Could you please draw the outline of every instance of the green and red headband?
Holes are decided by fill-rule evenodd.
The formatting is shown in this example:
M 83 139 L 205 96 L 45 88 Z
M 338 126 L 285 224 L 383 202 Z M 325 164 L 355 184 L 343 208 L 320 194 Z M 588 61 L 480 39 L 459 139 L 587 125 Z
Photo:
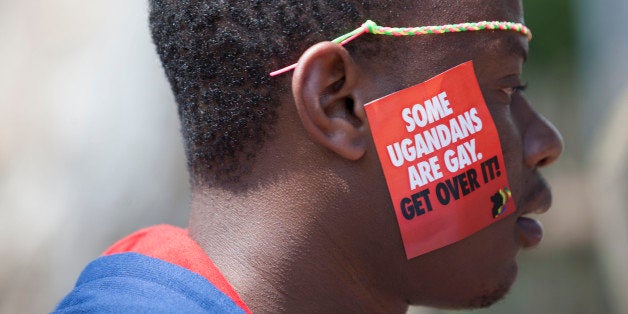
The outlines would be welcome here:
M 421 35 L 466 32 L 485 30 L 494 30 L 515 31 L 527 36 L 529 42 L 532 37 L 530 29 L 520 23 L 497 21 L 485 21 L 469 23 L 449 24 L 437 26 L 405 27 L 400 28 L 396 27 L 388 27 L 380 26 L 370 20 L 368 20 L 358 28 L 331 41 L 342 46 L 365 33 L 369 33 L 378 35 L 401 36 L 416 36 Z M 292 70 L 298 65 L 296 63 L 287 67 L 270 73 L 270 76 L 276 76 Z

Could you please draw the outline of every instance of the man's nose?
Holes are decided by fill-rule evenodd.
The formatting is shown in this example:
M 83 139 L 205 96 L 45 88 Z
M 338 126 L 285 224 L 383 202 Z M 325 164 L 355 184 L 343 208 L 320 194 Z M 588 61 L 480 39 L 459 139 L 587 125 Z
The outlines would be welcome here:
M 561 134 L 551 122 L 530 107 L 531 112 L 528 126 L 524 134 L 524 144 L 523 151 L 525 164 L 532 169 L 549 165 L 559 157 L 563 150 L 563 140 Z

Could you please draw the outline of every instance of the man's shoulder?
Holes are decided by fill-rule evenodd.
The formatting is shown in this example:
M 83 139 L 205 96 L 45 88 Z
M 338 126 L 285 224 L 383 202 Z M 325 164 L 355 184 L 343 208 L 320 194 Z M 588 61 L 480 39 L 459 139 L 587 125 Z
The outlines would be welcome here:
M 233 300 L 219 290 L 204 277 L 180 266 L 155 258 L 141 254 L 129 252 L 100 257 L 88 265 L 79 277 L 75 287 L 59 304 L 55 312 L 154 312 L 186 312 L 195 313 L 202 312 L 243 313 L 242 309 L 235 304 Z
M 103 256 L 90 263 L 81 274 L 74 288 L 58 305 L 57 311 L 81 312 L 88 311 L 106 312 L 110 311 L 121 312 L 153 311 L 162 312 L 194 312 L 251 313 L 247 306 L 200 246 L 188 235 L 188 230 L 168 225 L 159 225 L 137 231 L 121 239 L 104 252 Z

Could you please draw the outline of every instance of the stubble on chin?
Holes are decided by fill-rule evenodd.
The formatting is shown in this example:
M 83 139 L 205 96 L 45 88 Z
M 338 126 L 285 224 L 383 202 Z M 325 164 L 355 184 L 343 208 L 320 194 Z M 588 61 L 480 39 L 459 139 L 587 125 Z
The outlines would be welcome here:
M 490 306 L 505 298 L 515 281 L 517 275 L 518 269 L 517 264 L 515 263 L 508 268 L 503 275 L 503 280 L 497 285 L 487 290 L 482 293 L 476 298 L 472 300 L 469 305 L 469 308 L 485 308 Z

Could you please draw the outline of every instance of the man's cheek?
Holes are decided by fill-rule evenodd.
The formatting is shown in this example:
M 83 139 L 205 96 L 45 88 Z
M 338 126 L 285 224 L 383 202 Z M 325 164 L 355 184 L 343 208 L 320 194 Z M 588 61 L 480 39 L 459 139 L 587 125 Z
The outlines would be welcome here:
M 522 188 L 524 184 L 522 174 L 524 169 L 523 157 L 522 134 L 519 130 L 518 125 L 515 120 L 509 106 L 505 105 L 497 105 L 492 107 L 491 113 L 498 132 L 498 134 L 502 148 L 503 157 L 507 172 L 509 182 L 511 186 L 514 200 L 517 208 L 522 208 L 520 207 L 523 192 Z

